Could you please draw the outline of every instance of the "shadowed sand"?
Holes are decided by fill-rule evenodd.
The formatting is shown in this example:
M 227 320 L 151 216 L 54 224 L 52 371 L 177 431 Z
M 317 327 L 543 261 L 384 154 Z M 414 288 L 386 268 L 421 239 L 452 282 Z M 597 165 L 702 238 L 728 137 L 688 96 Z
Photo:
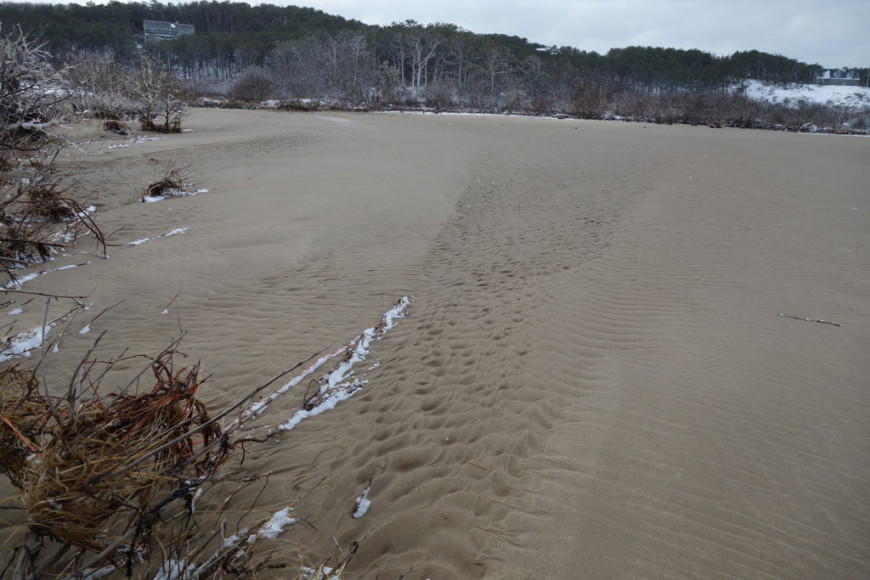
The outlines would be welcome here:
M 126 148 L 93 150 L 80 159 L 99 188 L 98 219 L 117 244 L 189 226 L 189 232 L 136 246 L 110 248 L 110 259 L 33 280 L 27 289 L 90 294 L 94 313 L 124 297 L 128 301 L 93 322 L 92 334 L 108 328 L 110 343 L 153 354 L 183 328 L 188 331 L 183 350 L 213 375 L 203 396 L 217 408 L 318 349 L 344 345 L 405 295 L 414 296 L 407 318 L 371 349 L 363 392 L 267 444 L 247 447 L 247 469 L 271 474 L 257 508 L 266 516 L 326 477 L 296 510 L 316 530 L 298 525 L 273 541 L 287 558 L 312 562 L 366 535 L 349 576 L 392 579 L 414 567 L 408 578 L 556 578 L 679 577 L 866 578 L 870 573 L 870 195 L 867 183 L 870 139 L 510 117 L 298 114 L 196 110 L 185 122 L 192 132 Z M 169 157 L 186 164 L 207 194 L 150 204 L 129 203 Z M 62 381 L 94 337 L 70 333 L 49 360 L 50 380 Z M 303 385 L 273 404 L 263 421 L 273 425 L 287 420 L 301 404 Z M 371 509 L 353 520 L 354 500 L 370 484 Z M 41 308 L 32 304 L 21 317 L 21 328 L 39 324 Z M 779 314 L 835 321 L 843 327 L 786 318 Z M 180 289 L 168 315 L 160 312 Z

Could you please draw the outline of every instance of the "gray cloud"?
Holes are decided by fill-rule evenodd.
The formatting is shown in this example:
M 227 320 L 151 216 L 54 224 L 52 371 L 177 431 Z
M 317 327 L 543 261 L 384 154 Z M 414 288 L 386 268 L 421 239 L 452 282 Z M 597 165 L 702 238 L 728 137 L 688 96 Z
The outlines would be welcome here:
M 534 1 L 492 0 L 300 0 L 296 3 L 372 24 L 384 24 L 412 19 L 422 23 L 449 22 L 479 33 L 501 33 L 525 37 L 528 41 L 605 52 L 611 48 L 638 45 L 696 48 L 725 56 L 739 50 L 757 49 L 827 66 L 870 66 L 870 37 L 865 30 L 870 18 L 870 3 L 866 0 L 705 0 L 540 0 Z

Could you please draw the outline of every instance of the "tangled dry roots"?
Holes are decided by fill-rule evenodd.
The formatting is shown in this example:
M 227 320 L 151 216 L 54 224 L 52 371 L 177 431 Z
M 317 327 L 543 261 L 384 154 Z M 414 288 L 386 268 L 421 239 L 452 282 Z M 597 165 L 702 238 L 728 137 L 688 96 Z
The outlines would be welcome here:
M 170 352 L 152 363 L 156 384 L 149 393 L 100 396 L 95 394 L 86 400 L 50 399 L 38 393 L 31 374 L 11 369 L 0 374 L 0 453 L 4 458 L 1 468 L 17 488 L 27 513 L 31 533 L 97 553 L 131 530 L 135 542 L 146 543 L 163 506 L 190 489 L 190 482 L 208 474 L 228 457 L 218 424 L 210 421 L 205 407 L 197 398 L 198 366 L 173 372 Z
M 32 402 L 21 396 L 11 396 L 12 392 L 25 393 L 31 385 L 32 374 L 24 372 L 16 367 L 12 367 L 3 371 L 0 375 L 0 429 L 0 455 L 3 459 L 0 463 L 0 471 L 9 478 L 16 487 L 21 488 L 23 484 L 22 477 L 26 471 L 27 459 L 33 452 L 24 444 L 20 429 L 32 422 L 32 417 L 41 412 L 41 406 L 34 407 Z

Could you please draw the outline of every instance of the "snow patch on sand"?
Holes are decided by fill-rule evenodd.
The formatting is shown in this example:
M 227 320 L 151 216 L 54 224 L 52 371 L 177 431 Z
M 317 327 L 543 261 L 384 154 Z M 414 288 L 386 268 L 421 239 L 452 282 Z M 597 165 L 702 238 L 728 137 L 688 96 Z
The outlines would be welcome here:
M 159 236 L 141 239 L 129 242 L 128 241 L 126 245 L 138 246 L 147 242 L 167 237 L 184 234 L 189 231 L 189 227 L 183 227 L 181 228 L 177 228 L 170 231 Z
M 64 266 L 52 269 L 44 270 L 18 277 L 2 286 L 0 289 L 5 289 L 20 288 L 23 284 L 43 275 L 51 273 L 70 269 L 90 264 L 90 261 L 82 264 L 76 264 Z
M 169 559 L 161 563 L 160 568 L 154 576 L 153 580 L 184 580 L 188 578 L 192 578 L 195 567 L 193 564 L 186 564 L 185 560 Z
M 257 537 L 267 539 L 273 539 L 282 533 L 285 527 L 295 523 L 296 519 L 288 516 L 292 509 L 288 507 L 274 513 L 268 522 L 263 525 L 257 533 Z
M 162 201 L 174 197 L 191 197 L 201 193 L 207 193 L 209 190 L 205 188 L 201 188 L 191 191 L 184 189 L 177 189 L 169 190 L 166 195 L 150 196 L 143 196 L 141 200 L 145 203 L 150 203 Z
M 14 338 L 6 337 L 0 338 L 0 344 L 4 345 L 0 350 L 0 363 L 21 356 L 30 356 L 30 351 L 39 348 L 42 344 L 48 330 L 54 326 L 54 324 L 49 324 L 44 326 L 40 326 L 25 332 L 17 334 Z
M 367 512 L 371 505 L 371 501 L 367 498 L 371 487 L 369 484 L 365 489 L 361 495 L 355 499 L 356 507 L 352 515 L 353 519 L 358 519 L 364 516 Z
M 354 366 L 366 360 L 372 342 L 380 339 L 395 326 L 395 321 L 405 316 L 410 300 L 406 295 L 390 310 L 383 315 L 381 323 L 377 326 L 366 329 L 343 351 L 347 354 L 339 365 L 321 378 L 319 391 L 308 399 L 302 409 L 298 410 L 284 423 L 278 427 L 279 432 L 291 430 L 304 420 L 334 408 L 340 402 L 349 398 L 361 390 L 368 381 L 362 377 L 352 378 Z
M 390 310 L 383 315 L 380 324 L 365 331 L 345 347 L 317 359 L 304 368 L 302 372 L 269 395 L 251 404 L 242 412 L 241 416 L 230 424 L 227 429 L 231 428 L 263 413 L 272 402 L 315 372 L 327 362 L 343 354 L 346 356 L 339 365 L 320 379 L 321 386 L 317 393 L 307 399 L 308 407 L 299 410 L 283 424 L 278 427 L 278 431 L 290 430 L 303 420 L 320 414 L 335 407 L 337 403 L 348 398 L 360 390 L 367 381 L 362 378 L 345 381 L 352 373 L 352 369 L 355 364 L 364 361 L 369 352 L 369 347 L 372 341 L 381 339 L 386 332 L 394 327 L 398 319 L 403 318 L 410 303 L 409 297 L 405 296 Z
M 119 143 L 107 146 L 106 149 L 124 148 L 143 143 L 157 141 L 165 138 L 162 137 L 147 137 L 143 136 L 128 140 L 123 143 Z

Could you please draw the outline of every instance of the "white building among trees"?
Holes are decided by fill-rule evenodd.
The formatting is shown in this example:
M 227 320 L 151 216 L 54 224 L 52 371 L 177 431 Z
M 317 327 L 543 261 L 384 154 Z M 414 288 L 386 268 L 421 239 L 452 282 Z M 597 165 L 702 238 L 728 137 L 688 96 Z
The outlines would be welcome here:
M 851 85 L 856 86 L 860 84 L 860 77 L 858 69 L 844 69 L 818 69 L 816 73 L 816 83 L 823 85 Z
M 174 23 L 166 21 L 148 20 L 143 20 L 144 37 L 146 42 L 164 40 L 170 40 L 181 36 L 195 34 L 194 26 L 190 24 Z

